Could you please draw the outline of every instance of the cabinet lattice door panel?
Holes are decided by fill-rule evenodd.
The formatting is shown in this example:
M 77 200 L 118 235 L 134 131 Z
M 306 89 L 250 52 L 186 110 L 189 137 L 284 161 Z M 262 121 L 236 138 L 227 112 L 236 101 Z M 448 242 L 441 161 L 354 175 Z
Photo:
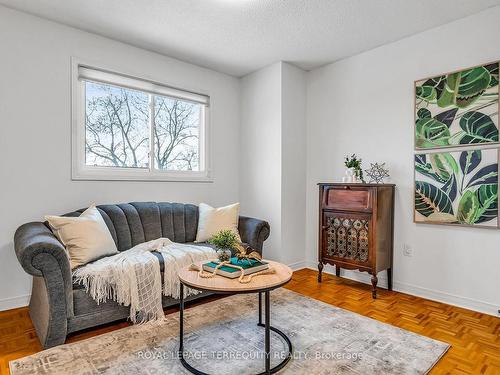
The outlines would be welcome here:
M 387 271 L 388 285 L 392 290 L 392 264 L 394 217 L 394 202 L 395 184 L 371 184 L 319 183 L 319 200 L 318 279 L 321 283 L 323 264 L 335 265 L 336 276 L 340 276 L 340 268 L 371 273 L 372 288 L 372 295 L 376 299 L 377 274 L 381 271 Z
M 358 262 L 367 262 L 369 255 L 369 220 L 365 219 L 339 216 L 328 216 L 326 220 L 326 230 L 327 242 L 326 251 L 328 256 L 337 257 Z

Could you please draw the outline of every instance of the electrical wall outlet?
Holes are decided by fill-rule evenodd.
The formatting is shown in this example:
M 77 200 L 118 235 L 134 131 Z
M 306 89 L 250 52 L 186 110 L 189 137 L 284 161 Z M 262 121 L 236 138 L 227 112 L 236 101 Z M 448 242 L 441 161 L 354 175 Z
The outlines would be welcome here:
M 402 247 L 403 251 L 403 255 L 408 257 L 412 257 L 413 255 L 413 250 L 409 244 L 405 243 L 404 243 Z

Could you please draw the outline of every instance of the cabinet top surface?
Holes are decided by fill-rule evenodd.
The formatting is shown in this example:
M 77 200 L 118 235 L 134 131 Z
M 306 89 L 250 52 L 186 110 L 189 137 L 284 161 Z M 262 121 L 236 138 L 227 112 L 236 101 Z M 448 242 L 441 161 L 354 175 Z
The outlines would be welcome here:
M 363 183 L 352 183 L 332 182 L 321 182 L 316 185 L 323 186 L 350 186 L 371 187 L 394 187 L 397 185 L 393 184 L 389 184 Z

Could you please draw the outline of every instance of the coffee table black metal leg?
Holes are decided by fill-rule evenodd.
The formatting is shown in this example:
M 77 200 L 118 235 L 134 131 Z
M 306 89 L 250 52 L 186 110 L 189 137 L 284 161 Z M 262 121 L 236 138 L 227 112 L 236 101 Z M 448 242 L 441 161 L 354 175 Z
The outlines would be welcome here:
M 265 371 L 257 375 L 266 375 L 275 373 L 279 371 L 286 366 L 286 364 L 290 361 L 293 348 L 290 340 L 283 332 L 276 328 L 270 325 L 270 291 L 265 292 L 259 292 L 259 321 L 258 326 L 265 327 Z M 270 368 L 271 357 L 270 352 L 270 330 L 280 335 L 285 341 L 288 347 L 288 353 L 285 359 L 280 363 L 274 367 Z M 262 294 L 265 293 L 264 300 L 264 313 L 265 317 L 264 319 L 264 323 L 262 323 Z
M 180 337 L 179 352 L 180 356 L 183 351 L 183 339 L 184 334 L 183 323 L 184 303 L 184 286 L 182 282 L 180 282 L 180 286 L 179 290 L 180 296 L 180 308 L 179 306 L 180 314 L 179 318 L 180 320 L 180 325 L 179 323 L 180 329 Z
M 258 312 L 259 316 L 258 317 L 258 325 L 261 326 L 262 326 L 262 292 L 259 292 L 258 295 L 258 304 L 259 302 Z
M 271 364 L 270 343 L 270 292 L 266 290 L 265 295 L 265 368 L 266 374 L 271 374 L 271 369 L 270 362 Z
M 184 338 L 184 321 L 183 317 L 184 313 L 184 286 L 182 282 L 180 282 L 179 292 L 180 296 L 179 313 L 179 334 L 180 338 L 178 354 L 182 365 L 188 370 L 192 373 L 198 375 L 209 375 L 205 373 L 196 369 L 189 364 L 187 362 L 184 358 L 183 340 Z

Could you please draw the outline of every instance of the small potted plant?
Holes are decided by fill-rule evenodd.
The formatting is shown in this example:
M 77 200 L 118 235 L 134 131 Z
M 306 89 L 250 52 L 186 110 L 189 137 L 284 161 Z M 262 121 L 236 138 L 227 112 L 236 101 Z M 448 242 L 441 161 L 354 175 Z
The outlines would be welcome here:
M 229 261 L 232 254 L 231 250 L 235 249 L 238 243 L 237 239 L 236 234 L 229 230 L 222 230 L 207 241 L 213 245 L 217 248 L 217 255 L 220 262 Z
M 347 169 L 345 175 L 346 173 L 345 181 L 342 182 L 365 182 L 363 175 L 363 172 L 361 166 L 363 160 L 357 158 L 356 154 L 352 154 L 350 157 L 346 155 L 344 163 Z

